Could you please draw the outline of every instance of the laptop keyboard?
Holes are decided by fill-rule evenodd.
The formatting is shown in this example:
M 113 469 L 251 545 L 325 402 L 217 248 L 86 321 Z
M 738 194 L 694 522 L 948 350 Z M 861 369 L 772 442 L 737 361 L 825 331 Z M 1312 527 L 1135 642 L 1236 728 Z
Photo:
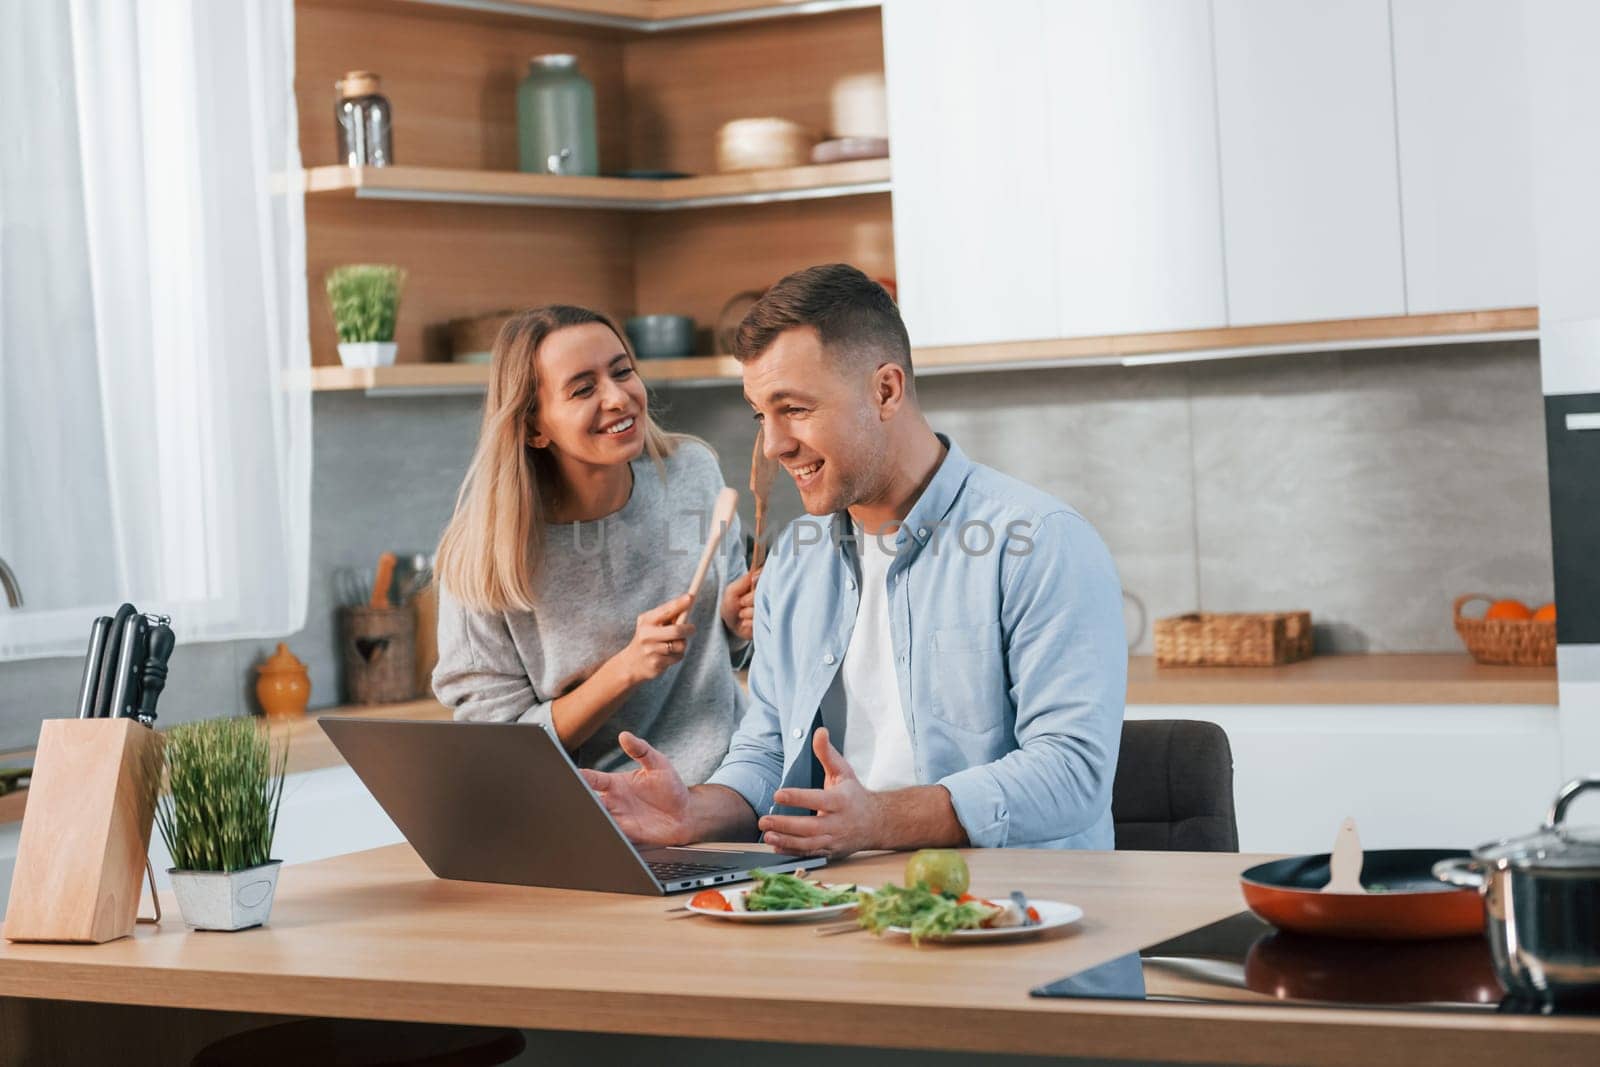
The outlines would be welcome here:
M 647 864 L 651 871 L 660 881 L 667 882 L 725 872 L 729 869 L 723 866 L 679 862 L 658 861 Z

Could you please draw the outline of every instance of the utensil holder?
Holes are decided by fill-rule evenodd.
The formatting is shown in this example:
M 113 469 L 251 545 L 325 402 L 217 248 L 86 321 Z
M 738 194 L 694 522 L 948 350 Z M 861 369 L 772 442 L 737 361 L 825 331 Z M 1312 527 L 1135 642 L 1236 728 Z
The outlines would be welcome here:
M 401 702 L 413 699 L 416 694 L 415 659 L 416 618 L 410 606 L 394 608 L 350 607 L 342 609 L 343 659 L 349 703 L 365 705 Z
M 45 720 L 41 727 L 3 931 L 6 940 L 102 943 L 131 934 L 136 923 L 162 766 L 164 737 L 131 718 Z

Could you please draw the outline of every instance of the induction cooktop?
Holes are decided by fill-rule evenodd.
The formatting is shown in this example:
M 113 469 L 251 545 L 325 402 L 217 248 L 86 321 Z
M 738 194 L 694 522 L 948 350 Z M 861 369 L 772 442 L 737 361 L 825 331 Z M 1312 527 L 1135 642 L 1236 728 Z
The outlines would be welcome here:
M 1249 912 L 1242 912 L 1032 990 L 1033 996 L 1193 1003 L 1362 1009 L 1367 1010 L 1493 1012 L 1524 1014 L 1600 1014 L 1600 1006 L 1551 1007 L 1507 996 L 1499 981 L 1484 937 L 1412 942 L 1351 940 L 1311 937 L 1277 930 Z

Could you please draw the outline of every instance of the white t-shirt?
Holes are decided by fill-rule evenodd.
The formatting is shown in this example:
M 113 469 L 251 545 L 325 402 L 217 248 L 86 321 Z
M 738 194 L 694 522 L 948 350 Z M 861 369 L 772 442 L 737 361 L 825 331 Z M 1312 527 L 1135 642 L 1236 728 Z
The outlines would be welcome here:
M 894 555 L 894 535 L 885 534 L 882 538 L 862 534 L 859 526 L 855 528 L 861 564 L 861 585 L 857 619 L 848 649 L 823 702 L 823 720 L 833 734 L 844 724 L 842 753 L 865 787 L 879 791 L 918 785 L 910 735 L 906 727 L 894 663 L 886 574 Z

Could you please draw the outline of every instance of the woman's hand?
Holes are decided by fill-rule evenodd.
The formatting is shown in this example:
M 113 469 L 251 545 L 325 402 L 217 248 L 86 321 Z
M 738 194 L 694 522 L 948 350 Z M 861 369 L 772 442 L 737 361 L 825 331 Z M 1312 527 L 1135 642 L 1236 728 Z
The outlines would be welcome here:
M 685 619 L 681 623 L 677 621 L 693 605 L 693 595 L 684 594 L 647 611 L 637 617 L 635 633 L 629 644 L 614 657 L 629 684 L 635 686 L 655 678 L 683 659 L 688 639 L 697 629 Z
M 748 572 L 727 586 L 722 595 L 720 614 L 725 627 L 731 635 L 743 641 L 751 641 L 753 633 L 755 590 L 761 570 Z

